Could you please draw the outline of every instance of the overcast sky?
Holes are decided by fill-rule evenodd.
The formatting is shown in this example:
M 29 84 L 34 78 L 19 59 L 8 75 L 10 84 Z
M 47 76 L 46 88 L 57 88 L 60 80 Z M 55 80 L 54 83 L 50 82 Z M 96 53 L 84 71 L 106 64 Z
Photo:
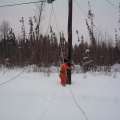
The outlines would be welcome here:
M 117 9 L 117 7 L 119 8 L 119 4 L 120 0 L 109 0 L 109 2 L 106 0 L 89 0 L 90 1 L 92 13 L 94 14 L 94 23 L 98 30 L 100 27 L 103 31 L 103 33 L 106 33 L 110 35 L 114 38 L 115 34 L 115 27 L 117 30 L 118 34 L 120 33 L 119 28 L 119 22 L 118 24 L 119 16 L 119 9 Z M 31 4 L 27 5 L 23 5 L 11 7 L 0 7 L 0 25 L 4 19 L 5 20 L 9 22 L 11 27 L 17 36 L 17 35 L 21 35 L 21 23 L 18 21 L 23 17 L 25 21 L 25 27 L 27 35 L 29 32 L 29 24 L 28 26 L 29 17 L 33 17 L 36 13 L 35 11 L 36 9 L 36 5 L 34 4 Z M 76 0 L 76 2 L 73 0 L 73 44 L 76 43 L 78 43 L 77 39 L 76 30 L 80 31 L 79 32 L 79 36 L 83 35 L 85 39 L 89 39 L 88 35 L 88 31 L 86 26 L 86 22 L 85 19 L 87 19 L 86 15 L 84 15 L 88 13 L 89 6 L 88 5 L 88 0 L 80 0 Z M 67 40 L 67 36 L 68 16 L 68 0 L 56 0 L 53 4 L 57 21 L 58 28 L 59 32 L 62 31 L 65 33 L 65 36 Z M 42 23 L 43 28 L 42 33 L 44 34 L 46 33 L 50 17 L 50 16 L 52 5 L 46 2 L 44 14 L 45 18 L 43 22 Z M 30 2 L 36 2 L 36 0 L 0 0 L 0 6 L 15 4 L 25 3 Z M 53 25 L 53 31 L 55 31 L 57 35 L 56 23 L 55 22 L 54 15 L 52 15 L 51 24 L 52 27 Z M 96 31 L 95 27 L 94 30 L 95 31 Z M 112 4 L 108 3 L 111 2 Z M 81 6 L 82 10 L 80 8 Z M 78 4 L 75 3 L 77 2 Z

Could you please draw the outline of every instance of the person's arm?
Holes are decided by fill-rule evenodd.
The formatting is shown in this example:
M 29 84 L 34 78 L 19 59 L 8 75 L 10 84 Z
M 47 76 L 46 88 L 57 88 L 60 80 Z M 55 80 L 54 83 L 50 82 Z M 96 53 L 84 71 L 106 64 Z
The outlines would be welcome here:
M 70 67 L 66 64 L 65 63 L 65 68 L 68 69 L 72 69 L 72 67 Z

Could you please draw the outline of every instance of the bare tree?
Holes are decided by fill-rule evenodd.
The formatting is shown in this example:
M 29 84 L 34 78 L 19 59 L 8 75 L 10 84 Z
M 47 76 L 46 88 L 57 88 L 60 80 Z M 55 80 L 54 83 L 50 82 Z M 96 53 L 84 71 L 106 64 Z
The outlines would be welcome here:
M 22 28 L 21 34 L 22 32 L 22 38 L 25 42 L 26 36 L 25 27 L 24 23 L 24 19 L 23 16 L 21 20 L 18 21 L 22 23 L 21 30 Z
M 9 22 L 5 20 L 4 20 L 0 26 L 0 31 L 3 35 L 4 40 L 8 35 L 8 32 L 10 28 Z
M 37 15 L 34 16 L 33 19 L 34 17 L 34 21 L 36 24 L 35 30 L 36 36 L 37 41 L 38 40 L 40 36 L 40 30 L 42 29 L 41 24 L 41 23 L 43 19 L 43 12 L 45 7 L 45 3 L 43 2 L 36 4 L 37 9 L 36 12 Z

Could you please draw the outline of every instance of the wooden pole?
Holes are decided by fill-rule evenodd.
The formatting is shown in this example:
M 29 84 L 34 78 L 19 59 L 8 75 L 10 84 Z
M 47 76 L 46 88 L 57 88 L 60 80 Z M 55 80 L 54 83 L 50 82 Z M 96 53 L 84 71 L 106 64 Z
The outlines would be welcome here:
M 68 18 L 68 45 L 67 56 L 68 62 L 68 66 L 71 66 L 71 61 L 72 47 L 72 0 L 69 0 L 68 6 L 69 4 Z M 67 83 L 70 84 L 71 84 L 71 70 L 68 70 L 67 73 L 68 78 Z

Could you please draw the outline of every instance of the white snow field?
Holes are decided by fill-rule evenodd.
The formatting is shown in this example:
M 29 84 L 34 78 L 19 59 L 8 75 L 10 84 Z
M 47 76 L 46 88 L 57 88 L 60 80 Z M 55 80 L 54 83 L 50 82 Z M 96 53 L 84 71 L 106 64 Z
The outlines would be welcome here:
M 0 69 L 0 120 L 120 120 L 120 71 L 108 73 L 97 72 L 79 73 L 72 73 L 72 85 L 64 87 L 60 84 L 59 73 L 55 72 L 52 72 L 49 77 L 45 77 L 45 74 L 42 72 L 32 72 L 28 70 L 28 69 L 19 76 L 14 79 L 8 83 L 4 84 L 3 83 L 10 80 L 19 74 L 24 70 L 22 69 L 17 69 L 13 70 L 5 69 Z M 76 105 L 75 100 L 78 103 Z M 73 94 L 71 94 L 71 89 Z M 75 98 L 74 102 L 73 96 Z

